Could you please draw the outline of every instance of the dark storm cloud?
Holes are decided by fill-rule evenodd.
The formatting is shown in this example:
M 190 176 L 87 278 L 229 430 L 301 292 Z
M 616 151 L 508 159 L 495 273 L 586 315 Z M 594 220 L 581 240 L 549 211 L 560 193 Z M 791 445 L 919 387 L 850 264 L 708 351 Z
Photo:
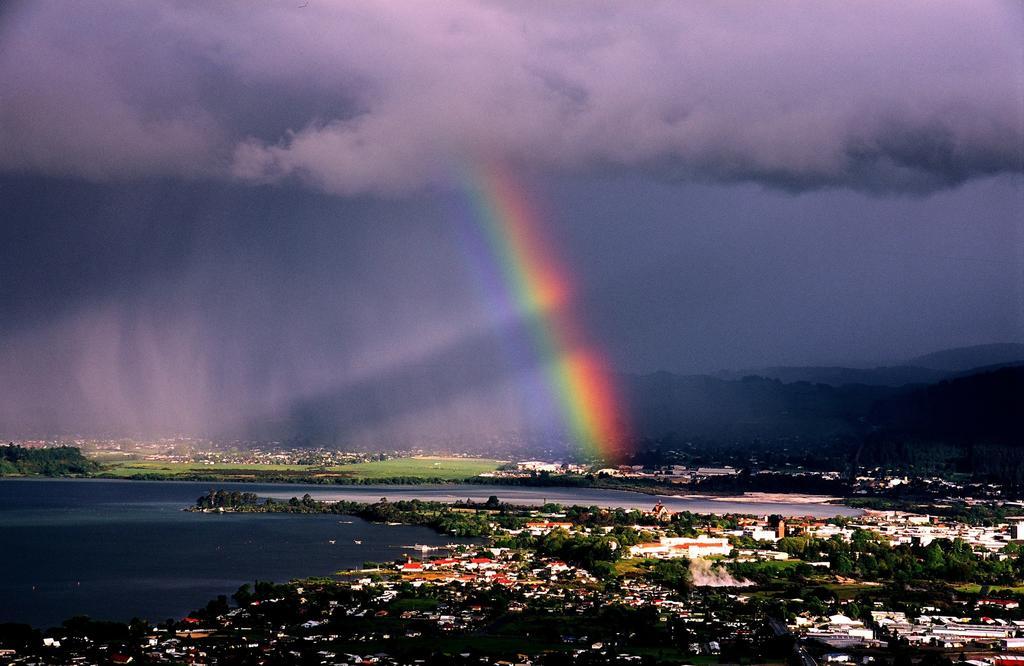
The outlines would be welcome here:
M 789 190 L 842 186 L 873 192 L 929 192 L 983 176 L 1021 171 L 1024 146 L 1022 7 L 1014 2 L 808 3 L 445 3 L 311 2 L 253 6 L 247 3 L 62 3 L 17 5 L 2 17 L 0 76 L 5 85 L 0 109 L 0 167 L 8 171 L 76 176 L 101 181 L 151 176 L 228 179 L 257 183 L 293 180 L 337 194 L 405 192 L 448 180 L 452 164 L 483 157 L 553 170 L 637 169 L 669 179 L 752 181 Z
M 413 198 L 342 198 L 299 189 L 218 183 L 135 182 L 129 186 L 34 178 L 0 178 L 3 221 L 0 230 L 0 435 L 63 433 L 248 433 L 267 437 L 299 432 L 321 442 L 382 447 L 449 441 L 468 434 L 490 435 L 557 424 L 536 385 L 538 356 L 508 352 L 509 338 L 531 323 L 503 320 L 481 295 L 459 227 L 474 222 L 454 212 L 466 203 L 445 192 Z M 710 187 L 628 178 L 566 178 L 528 181 L 528 189 L 546 203 L 545 227 L 573 275 L 582 327 L 608 352 L 617 370 L 691 372 L 781 364 L 891 363 L 943 347 L 1024 338 L 1020 178 L 991 178 L 925 197 L 879 198 L 842 190 L 792 196 L 751 186 Z
M 292 426 L 325 440 L 387 447 L 418 441 L 558 427 L 550 402 L 536 388 L 542 359 L 519 339 L 532 322 L 509 320 L 476 283 L 475 262 L 460 225 L 474 225 L 461 191 L 446 186 L 477 160 L 502 160 L 544 207 L 539 217 L 573 281 L 580 323 L 622 372 L 697 371 L 782 364 L 892 361 L 955 345 L 1022 339 L 1024 332 L 1022 266 L 1022 12 L 1018 3 L 581 3 L 329 3 L 7 3 L 0 11 L 0 433 L 280 433 Z

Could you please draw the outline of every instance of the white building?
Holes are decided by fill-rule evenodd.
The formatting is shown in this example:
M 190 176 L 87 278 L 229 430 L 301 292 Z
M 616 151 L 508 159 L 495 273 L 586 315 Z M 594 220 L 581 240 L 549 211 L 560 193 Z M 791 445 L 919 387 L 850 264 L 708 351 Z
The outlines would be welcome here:
M 697 476 L 722 476 L 735 475 L 739 473 L 739 470 L 729 466 L 717 468 L 713 467 L 699 467 L 696 471 Z
M 528 461 L 524 462 L 519 462 L 517 465 L 518 469 L 525 471 L 544 472 L 557 472 L 560 468 L 560 464 L 540 461 Z
M 1018 521 L 1010 526 L 1010 538 L 1013 540 L 1024 540 L 1024 521 Z
M 657 542 L 642 543 L 630 547 L 630 556 L 635 557 L 650 557 L 663 559 L 686 558 L 693 559 L 712 556 L 726 556 L 732 551 L 727 538 L 715 538 L 703 536 L 698 538 L 678 537 L 663 537 Z

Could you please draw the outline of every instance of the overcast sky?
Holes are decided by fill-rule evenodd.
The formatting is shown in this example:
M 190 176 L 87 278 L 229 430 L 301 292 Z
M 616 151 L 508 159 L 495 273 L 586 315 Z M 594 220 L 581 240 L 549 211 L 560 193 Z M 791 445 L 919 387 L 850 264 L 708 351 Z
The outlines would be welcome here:
M 501 348 L 508 326 L 482 300 L 464 244 L 462 175 L 496 161 L 521 182 L 575 284 L 574 309 L 618 370 L 696 372 L 786 364 L 881 364 L 952 346 L 1024 340 L 1024 11 L 1020 2 L 709 3 L 607 2 L 311 2 L 4 3 L 0 18 L 0 433 L 88 430 L 207 432 L 289 408 L 295 401 L 344 391 L 387 405 L 389 383 L 415 377 L 430 404 L 399 412 L 419 429 L 474 421 L 484 412 L 496 428 L 514 428 L 522 417 L 516 378 L 536 368 L 509 363 Z

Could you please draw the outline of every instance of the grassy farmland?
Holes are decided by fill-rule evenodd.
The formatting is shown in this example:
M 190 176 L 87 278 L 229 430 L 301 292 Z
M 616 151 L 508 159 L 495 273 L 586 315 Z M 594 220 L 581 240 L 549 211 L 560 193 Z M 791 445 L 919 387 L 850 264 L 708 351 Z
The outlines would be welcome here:
M 411 457 L 327 467 L 307 465 L 219 463 L 215 464 L 193 463 L 173 463 L 158 461 L 121 461 L 104 466 L 101 476 L 115 478 L 150 478 L 247 481 L 266 480 L 354 483 L 386 482 L 394 479 L 455 482 L 497 469 L 503 461 L 488 459 L 441 457 Z
M 159 461 L 141 461 L 133 460 L 114 463 L 104 469 L 104 476 L 111 476 L 121 478 L 128 478 L 151 475 L 158 475 L 171 477 L 178 476 L 187 476 L 195 474 L 214 474 L 223 473 L 254 474 L 278 472 L 308 472 L 315 469 L 311 466 L 303 465 L 248 464 L 227 463 L 221 464 L 187 463 L 175 463 Z
M 348 473 L 360 478 L 375 479 L 403 477 L 438 478 L 449 481 L 461 480 L 496 470 L 504 462 L 491 459 L 436 457 L 410 457 L 338 466 L 329 469 L 333 472 Z

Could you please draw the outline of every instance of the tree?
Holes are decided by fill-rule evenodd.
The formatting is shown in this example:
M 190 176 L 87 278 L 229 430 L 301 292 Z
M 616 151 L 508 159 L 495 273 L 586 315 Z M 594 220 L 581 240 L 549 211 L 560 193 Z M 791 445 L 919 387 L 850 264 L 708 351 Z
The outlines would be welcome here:
M 239 606 L 244 606 L 249 604 L 253 600 L 253 596 L 251 586 L 247 583 L 239 587 L 237 591 L 231 596 Z

